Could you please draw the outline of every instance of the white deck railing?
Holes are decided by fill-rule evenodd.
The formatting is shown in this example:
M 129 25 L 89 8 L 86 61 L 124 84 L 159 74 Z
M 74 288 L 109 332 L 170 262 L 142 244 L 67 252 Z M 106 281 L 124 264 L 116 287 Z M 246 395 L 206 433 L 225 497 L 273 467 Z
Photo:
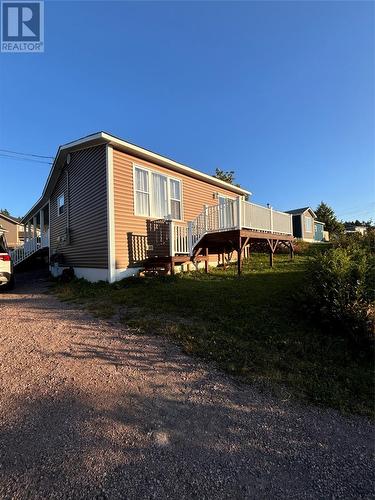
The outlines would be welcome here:
M 49 230 L 46 231 L 42 233 L 41 236 L 37 236 L 33 238 L 31 238 L 24 242 L 24 244 L 14 249 L 10 254 L 14 265 L 17 265 L 37 251 L 42 248 L 49 247 Z
M 292 235 L 292 216 L 284 212 L 276 211 L 276 210 L 252 203 L 241 200 L 242 224 L 242 228 L 251 229 L 257 231 L 268 232 L 272 233 Z
M 185 225 L 178 224 L 171 220 L 170 225 L 170 255 L 173 256 L 181 254 L 189 254 L 188 235 L 188 227 Z
M 253 203 L 247 202 L 240 197 L 235 200 L 225 200 L 225 202 L 214 206 L 204 206 L 203 210 L 195 219 L 191 221 L 185 226 L 172 222 L 170 224 L 170 251 L 172 256 L 179 254 L 193 254 L 194 249 L 202 238 L 209 233 L 243 229 L 253 230 L 259 232 L 283 235 L 292 235 L 292 216 L 289 214 L 258 205 Z

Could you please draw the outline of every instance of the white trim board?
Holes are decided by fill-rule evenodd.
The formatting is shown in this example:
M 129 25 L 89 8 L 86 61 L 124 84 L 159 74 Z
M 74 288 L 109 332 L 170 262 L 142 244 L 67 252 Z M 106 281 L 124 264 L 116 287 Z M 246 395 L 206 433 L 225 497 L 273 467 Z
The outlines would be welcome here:
M 106 172 L 107 194 L 107 226 L 108 248 L 108 282 L 111 283 L 115 281 L 115 276 L 116 272 L 115 265 L 115 230 L 114 197 L 113 164 L 113 147 L 107 144 L 106 149 Z

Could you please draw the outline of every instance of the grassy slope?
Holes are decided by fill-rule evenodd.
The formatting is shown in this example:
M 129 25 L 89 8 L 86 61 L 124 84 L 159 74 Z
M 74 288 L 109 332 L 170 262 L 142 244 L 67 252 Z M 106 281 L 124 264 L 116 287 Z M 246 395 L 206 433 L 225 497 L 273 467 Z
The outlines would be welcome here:
M 118 312 L 122 322 L 140 332 L 144 331 L 169 335 L 183 346 L 184 350 L 214 361 L 223 369 L 246 380 L 269 383 L 275 388 L 287 387 L 293 395 L 314 403 L 338 408 L 344 411 L 372 415 L 373 379 L 372 364 L 369 360 L 355 358 L 344 340 L 325 334 L 300 315 L 293 300 L 294 293 L 303 285 L 305 257 L 297 257 L 292 263 L 285 255 L 277 255 L 274 269 L 268 268 L 268 257 L 264 255 L 254 255 L 249 263 L 245 264 L 243 277 L 237 278 L 234 267 L 227 270 L 212 270 L 209 275 L 194 273 L 175 277 L 128 280 L 112 285 L 102 283 L 93 285 L 81 280 L 65 285 L 57 285 L 56 292 L 62 300 L 78 300 L 99 316 L 109 317 Z

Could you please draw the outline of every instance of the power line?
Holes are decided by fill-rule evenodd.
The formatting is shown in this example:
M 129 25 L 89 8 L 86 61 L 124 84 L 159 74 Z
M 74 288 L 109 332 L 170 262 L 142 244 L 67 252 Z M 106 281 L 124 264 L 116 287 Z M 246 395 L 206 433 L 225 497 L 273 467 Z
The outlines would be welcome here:
M 0 152 L 9 153 L 25 156 L 29 156 L 33 157 L 49 159 L 54 159 L 54 157 L 50 156 L 41 155 L 28 153 L 23 153 L 11 150 L 4 149 L 0 149 Z
M 29 162 L 43 164 L 52 165 L 52 162 L 48 162 L 40 160 L 36 160 L 28 158 L 14 157 L 16 156 L 9 155 L 2 153 L 0 153 L 0 157 L 2 157 L 14 160 Z
M 355 209 L 353 208 L 346 210 L 340 211 L 338 212 L 338 216 L 345 217 L 359 213 L 370 213 L 374 210 L 374 206 L 375 202 L 371 202 L 363 205 L 363 204 L 359 206 Z

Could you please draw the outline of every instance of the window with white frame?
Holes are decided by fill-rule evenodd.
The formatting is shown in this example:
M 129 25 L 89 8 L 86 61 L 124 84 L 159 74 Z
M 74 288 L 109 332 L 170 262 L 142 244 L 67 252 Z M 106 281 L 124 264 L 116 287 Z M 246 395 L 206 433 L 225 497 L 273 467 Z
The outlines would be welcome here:
M 136 168 L 135 171 L 135 209 L 136 215 L 149 215 L 150 209 L 150 203 L 149 180 L 149 175 L 148 171 L 142 169 Z
M 134 167 L 135 205 L 135 215 L 142 216 L 146 216 L 158 218 L 169 216 L 178 220 L 182 218 L 181 209 L 181 181 L 153 171 L 139 167 Z
M 170 189 L 170 213 L 173 219 L 181 219 L 181 190 L 180 181 L 173 179 L 169 179 Z
M 150 215 L 154 217 L 163 217 L 169 214 L 168 203 L 168 179 L 163 175 L 156 173 L 152 172 L 150 177 L 151 183 L 151 196 L 152 202 Z
M 64 198 L 64 194 L 61 194 L 57 199 L 57 210 L 58 216 L 62 215 L 64 213 L 65 205 Z
M 304 219 L 305 227 L 305 231 L 308 232 L 312 232 L 312 218 L 307 216 L 305 216 Z

